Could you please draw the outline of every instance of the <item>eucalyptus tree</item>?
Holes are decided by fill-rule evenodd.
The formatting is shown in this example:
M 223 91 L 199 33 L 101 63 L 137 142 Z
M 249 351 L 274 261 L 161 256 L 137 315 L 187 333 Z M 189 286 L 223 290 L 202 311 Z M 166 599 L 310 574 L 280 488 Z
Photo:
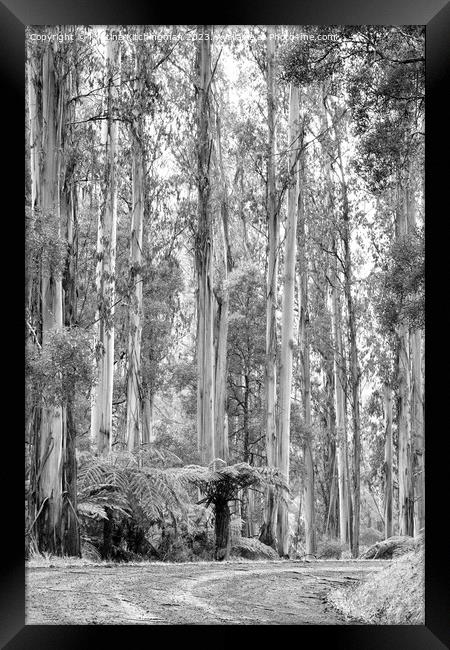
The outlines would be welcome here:
M 302 131 L 300 121 L 300 92 L 298 87 L 292 84 L 290 88 L 289 111 L 289 131 L 288 142 L 289 146 L 288 169 L 292 177 L 288 190 L 285 246 L 282 321 L 280 359 L 279 418 L 278 451 L 278 467 L 288 483 L 289 477 L 290 420 L 291 401 L 293 340 L 295 275 L 299 184 L 298 162 L 303 148 Z M 286 501 L 284 500 L 279 503 L 277 523 L 278 541 L 278 550 L 281 556 L 289 555 L 289 534 L 288 515 Z
M 199 449 L 202 463 L 208 465 L 215 457 L 214 443 L 215 439 L 214 427 L 215 423 L 214 410 L 214 348 L 213 331 L 214 327 L 213 262 L 213 216 L 211 208 L 211 171 L 210 167 L 212 143 L 211 60 L 211 29 L 207 26 L 198 26 L 197 30 L 199 37 L 197 41 L 196 60 L 198 77 L 196 86 L 197 100 L 197 179 L 198 201 L 198 226 L 195 249 L 197 278 L 197 356 L 198 378 L 197 408 Z
M 98 454 L 103 455 L 110 451 L 112 442 L 112 416 L 114 352 L 115 267 L 116 259 L 117 211 L 117 193 L 118 119 L 117 110 L 118 88 L 120 79 L 121 47 L 115 31 L 107 29 L 105 81 L 105 104 L 106 120 L 102 133 L 102 141 L 104 160 L 104 170 L 102 182 L 102 204 L 99 212 L 97 238 L 97 263 L 96 276 L 97 298 L 97 337 L 96 350 L 98 377 L 92 408 L 92 436 L 96 439 Z
M 145 53 L 143 43 L 139 42 L 135 46 L 135 58 L 133 92 L 133 106 L 131 110 L 131 125 L 132 179 L 132 206 L 130 248 L 130 304 L 128 344 L 127 410 L 126 435 L 128 450 L 133 450 L 140 442 L 142 438 L 141 426 L 142 422 L 141 407 L 141 348 L 143 305 L 142 253 L 143 248 L 145 156 L 144 143 L 144 119 L 146 104 L 146 84 Z M 138 33 L 143 34 L 142 27 Z
M 359 36 L 363 53 L 350 80 L 351 104 L 355 120 L 355 129 L 359 139 L 360 157 L 356 167 L 376 194 L 390 193 L 395 207 L 395 224 L 394 235 L 399 246 L 415 233 L 417 205 L 423 202 L 423 155 L 424 49 L 423 28 L 415 26 L 404 29 L 393 27 L 387 31 L 374 27 L 364 28 Z M 398 414 L 399 520 L 401 534 L 413 534 L 423 527 L 424 485 L 424 455 L 422 373 L 422 332 L 410 324 L 407 319 L 398 317 L 396 323 L 398 353 L 397 374 Z
M 266 448 L 268 467 L 278 467 L 278 452 L 276 418 L 276 370 L 277 348 L 276 318 L 278 275 L 279 217 L 277 206 L 276 177 L 276 119 L 277 91 L 275 61 L 275 38 L 276 31 L 274 27 L 268 27 L 266 37 L 267 121 L 268 134 L 267 149 L 267 208 L 268 240 L 266 318 L 266 374 L 265 381 L 266 403 Z M 268 545 L 275 547 L 276 543 L 277 507 L 274 490 L 270 485 L 267 491 L 263 525 L 260 536 L 260 540 Z
M 51 341 L 52 335 L 63 330 L 64 320 L 62 276 L 63 272 L 63 259 L 58 245 L 62 239 L 64 225 L 61 220 L 61 198 L 59 181 L 62 173 L 62 111 L 65 105 L 63 94 L 64 90 L 61 66 L 61 54 L 56 43 L 46 45 L 41 44 L 28 48 L 28 90 L 30 130 L 31 213 L 35 228 L 37 219 L 52 233 L 56 255 L 49 251 L 42 256 L 39 267 L 39 302 L 37 306 L 40 325 L 39 335 L 35 336 L 35 342 L 42 351 Z M 62 541 L 63 488 L 62 483 L 63 449 L 67 423 L 65 409 L 61 403 L 46 403 L 44 398 L 35 421 L 37 427 L 34 447 L 35 463 L 35 529 L 39 549 L 60 553 Z
M 298 288 L 299 330 L 298 334 L 300 353 L 303 419 L 305 432 L 305 438 L 303 444 L 303 452 L 304 474 L 302 483 L 303 493 L 303 505 L 305 525 L 306 555 L 314 555 L 316 551 L 314 478 L 314 468 L 312 444 L 311 383 L 310 360 L 310 329 L 308 285 L 309 281 L 309 264 L 306 241 L 307 234 L 306 221 L 306 181 L 304 156 L 302 156 L 299 163 L 298 234 Z

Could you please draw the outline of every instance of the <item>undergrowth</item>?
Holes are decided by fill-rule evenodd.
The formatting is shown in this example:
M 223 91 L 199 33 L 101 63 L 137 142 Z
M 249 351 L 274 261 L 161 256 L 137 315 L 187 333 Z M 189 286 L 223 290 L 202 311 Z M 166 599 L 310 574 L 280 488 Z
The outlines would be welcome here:
M 333 591 L 328 598 L 329 602 L 348 619 L 357 619 L 368 624 L 385 624 L 392 625 L 413 624 L 424 625 L 424 551 L 423 546 L 418 550 L 414 551 L 393 560 L 388 567 L 373 574 L 364 582 L 355 586 L 346 587 Z

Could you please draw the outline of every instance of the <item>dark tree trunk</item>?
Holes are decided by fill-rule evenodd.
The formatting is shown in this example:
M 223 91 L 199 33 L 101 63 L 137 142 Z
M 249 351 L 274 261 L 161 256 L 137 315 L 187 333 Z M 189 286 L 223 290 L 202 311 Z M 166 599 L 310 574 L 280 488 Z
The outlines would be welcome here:
M 63 452 L 64 456 L 63 475 L 63 555 L 76 556 L 81 556 L 80 547 L 80 537 L 77 516 L 77 468 L 75 448 L 75 441 L 76 433 L 73 418 L 73 399 L 72 396 L 67 400 L 66 407 L 66 413 L 67 431 L 63 441 L 64 445 Z
M 110 559 L 112 555 L 112 542 L 113 526 L 112 511 L 108 508 L 106 508 L 107 519 L 104 520 L 103 531 L 103 544 L 101 550 L 101 555 L 102 559 Z
M 215 504 L 215 559 L 220 561 L 229 559 L 231 543 L 230 530 L 230 511 L 228 501 L 222 500 L 218 500 Z

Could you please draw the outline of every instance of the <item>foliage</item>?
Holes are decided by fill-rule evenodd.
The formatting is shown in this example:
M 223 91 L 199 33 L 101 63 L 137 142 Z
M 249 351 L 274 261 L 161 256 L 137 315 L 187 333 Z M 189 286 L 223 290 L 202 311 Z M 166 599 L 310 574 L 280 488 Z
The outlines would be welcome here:
M 172 523 L 187 517 L 188 494 L 174 472 L 158 466 L 168 461 L 161 453 L 144 452 L 132 453 L 128 452 L 112 453 L 108 456 L 100 458 L 86 454 L 78 470 L 78 513 L 87 525 L 87 530 L 95 530 L 99 547 L 102 531 L 96 526 L 92 527 L 88 521 L 114 520 L 116 524 L 116 531 L 124 532 L 129 536 L 139 536 L 144 539 L 146 531 L 154 524 L 164 527 L 167 516 Z
M 26 377 L 33 390 L 41 395 L 47 404 L 62 404 L 74 394 L 75 386 L 79 392 L 88 391 L 94 379 L 93 368 L 93 350 L 91 337 L 83 330 L 76 328 L 66 328 L 50 332 L 46 340 L 41 348 L 31 344 L 28 345 L 26 357 Z
M 381 322 L 390 332 L 400 325 L 405 324 L 413 328 L 424 328 L 425 257 L 424 236 L 423 230 L 417 229 L 411 233 L 401 238 L 392 245 L 389 265 L 387 270 L 381 278 L 382 286 L 380 300 L 378 306 Z
M 208 506 L 214 504 L 217 500 L 230 501 L 236 498 L 238 489 L 251 486 L 263 487 L 270 484 L 278 488 L 287 487 L 279 471 L 273 468 L 263 467 L 252 467 L 248 463 L 242 462 L 227 467 L 219 458 L 212 462 L 208 468 L 194 465 L 182 467 L 177 473 L 182 481 L 193 484 L 200 489 L 205 496 L 202 501 Z
M 375 573 L 371 574 L 367 580 L 361 584 L 337 590 L 330 595 L 329 600 L 333 606 L 340 610 L 346 617 L 352 620 L 356 619 L 366 624 L 397 625 L 405 625 L 424 624 L 424 583 L 425 565 L 424 549 L 422 545 L 419 548 L 391 562 L 389 566 Z
M 338 539 L 323 539 L 318 543 L 317 552 L 317 557 L 320 559 L 329 559 L 333 558 L 340 559 L 344 550 L 346 549 L 346 545 L 341 543 Z

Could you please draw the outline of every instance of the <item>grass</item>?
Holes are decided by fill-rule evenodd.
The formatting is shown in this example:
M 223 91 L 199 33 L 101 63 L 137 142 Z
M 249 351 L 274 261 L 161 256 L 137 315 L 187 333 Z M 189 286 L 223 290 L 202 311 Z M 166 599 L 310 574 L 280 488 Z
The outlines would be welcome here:
M 389 566 L 370 576 L 366 581 L 359 585 L 338 589 L 331 593 L 328 599 L 331 604 L 349 619 L 357 619 L 367 624 L 410 625 L 424 625 L 424 550 L 422 546 L 420 549 L 404 555 L 392 561 Z
M 252 564 L 263 564 L 284 563 L 287 561 L 280 558 L 276 560 L 263 559 L 253 560 L 245 558 L 236 557 L 232 557 L 227 561 L 218 562 L 213 560 L 198 560 L 185 562 L 181 562 L 150 560 L 119 562 L 110 560 L 95 560 L 85 557 L 79 558 L 71 556 L 57 556 L 46 553 L 33 555 L 26 563 L 26 568 L 55 568 L 72 567 L 95 566 L 150 566 L 157 565 L 202 564 L 200 565 L 210 564 L 216 566 L 222 564 L 243 564 L 247 563 Z

